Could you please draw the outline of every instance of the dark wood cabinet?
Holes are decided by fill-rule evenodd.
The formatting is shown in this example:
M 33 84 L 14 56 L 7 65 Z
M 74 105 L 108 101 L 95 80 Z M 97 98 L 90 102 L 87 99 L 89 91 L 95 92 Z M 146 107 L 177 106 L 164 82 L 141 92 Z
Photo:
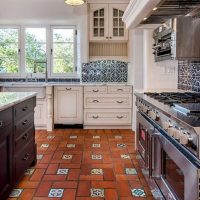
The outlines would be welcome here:
M 29 99 L 15 105 L 6 110 L 0 111 L 0 199 L 3 200 L 7 198 L 12 190 L 20 179 L 22 178 L 26 169 L 36 164 L 36 149 L 35 138 L 34 115 L 34 108 L 36 104 L 36 98 L 34 97 Z

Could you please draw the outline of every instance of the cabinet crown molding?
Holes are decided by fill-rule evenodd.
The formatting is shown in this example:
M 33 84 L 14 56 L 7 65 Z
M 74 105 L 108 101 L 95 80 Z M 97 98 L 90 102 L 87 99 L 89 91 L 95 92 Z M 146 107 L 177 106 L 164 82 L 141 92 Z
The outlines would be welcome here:
M 157 6 L 161 0 L 131 0 L 125 11 L 124 15 L 123 16 L 123 21 L 125 22 L 127 30 L 128 29 L 133 29 L 137 27 L 145 17 L 147 17 L 150 12 L 151 12 L 153 8 Z
M 120 4 L 126 4 L 127 2 L 127 4 L 131 1 L 129 0 L 108 0 L 110 1 L 106 0 L 88 0 L 87 3 L 94 4 L 111 4 L 115 3 Z

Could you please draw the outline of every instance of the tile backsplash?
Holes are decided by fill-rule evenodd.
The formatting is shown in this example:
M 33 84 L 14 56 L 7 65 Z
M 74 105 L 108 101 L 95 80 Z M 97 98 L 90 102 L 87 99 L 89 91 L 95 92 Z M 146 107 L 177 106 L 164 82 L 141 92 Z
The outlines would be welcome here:
M 128 76 L 128 64 L 129 63 L 120 61 L 112 60 L 98 60 L 100 61 L 96 61 L 82 64 L 82 82 L 127 82 Z
M 179 61 L 178 66 L 178 87 L 179 89 L 188 90 L 199 92 L 200 92 L 200 61 Z

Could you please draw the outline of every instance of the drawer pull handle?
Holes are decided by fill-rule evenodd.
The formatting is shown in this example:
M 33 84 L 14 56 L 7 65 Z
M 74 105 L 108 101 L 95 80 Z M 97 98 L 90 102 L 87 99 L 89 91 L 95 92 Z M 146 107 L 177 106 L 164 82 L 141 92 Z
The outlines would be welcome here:
M 28 121 L 29 120 L 25 120 L 22 124 L 22 125 L 26 125 Z
M 98 119 L 100 117 L 98 116 L 93 116 L 93 119 Z
M 91 101 L 93 102 L 97 102 L 98 103 L 100 101 L 96 100 Z
M 26 105 L 23 109 L 22 107 L 22 111 L 26 111 L 28 108 Z
M 0 127 L 3 127 L 3 121 L 0 121 Z
M 27 132 L 22 138 L 25 140 L 27 140 L 28 136 Z
M 120 104 L 124 102 L 125 101 L 117 101 L 117 103 L 121 103 Z
M 123 89 L 119 88 L 118 87 L 117 91 L 123 91 Z
M 27 161 L 29 158 L 30 154 L 26 153 L 23 159 L 25 161 Z
M 92 91 L 94 92 L 99 92 L 99 90 L 97 89 L 95 90 Z
M 73 88 L 66 88 L 67 91 L 69 91 Z
M 122 119 L 124 117 L 122 116 L 117 116 L 118 119 Z

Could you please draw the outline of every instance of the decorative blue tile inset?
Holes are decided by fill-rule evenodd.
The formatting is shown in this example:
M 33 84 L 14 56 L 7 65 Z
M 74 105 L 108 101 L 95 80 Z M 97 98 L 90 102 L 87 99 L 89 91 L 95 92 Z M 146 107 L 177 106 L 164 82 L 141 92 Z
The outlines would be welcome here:
M 58 198 L 63 196 L 64 189 L 51 189 L 49 192 L 48 197 L 53 198 Z
M 200 92 L 200 61 L 179 61 L 178 66 L 178 89 L 186 90 L 197 91 L 195 92 Z
M 112 60 L 99 60 L 101 61 L 97 61 L 88 63 L 84 63 L 82 66 L 82 82 L 127 82 L 128 74 L 128 64 L 129 63 L 120 61 Z
M 145 191 L 143 189 L 139 188 L 135 188 L 131 190 L 132 196 L 137 197 L 146 197 Z

